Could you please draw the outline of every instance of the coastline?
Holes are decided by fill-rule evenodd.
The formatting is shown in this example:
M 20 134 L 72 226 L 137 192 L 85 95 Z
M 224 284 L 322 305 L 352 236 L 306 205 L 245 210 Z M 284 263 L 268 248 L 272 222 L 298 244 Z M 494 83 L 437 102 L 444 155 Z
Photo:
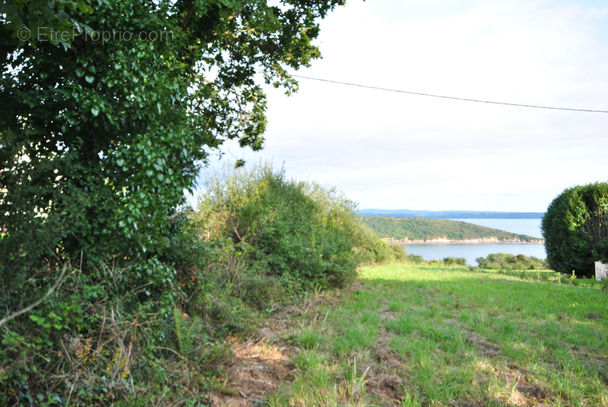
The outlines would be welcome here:
M 487 237 L 489 238 L 466 239 L 456 240 L 444 238 L 420 239 L 411 240 L 408 238 L 401 239 L 389 238 L 383 238 L 383 240 L 390 244 L 398 244 L 402 245 L 415 244 L 438 245 L 445 244 L 543 244 L 545 243 L 544 239 L 535 239 L 527 241 L 516 239 L 499 239 L 495 237 Z

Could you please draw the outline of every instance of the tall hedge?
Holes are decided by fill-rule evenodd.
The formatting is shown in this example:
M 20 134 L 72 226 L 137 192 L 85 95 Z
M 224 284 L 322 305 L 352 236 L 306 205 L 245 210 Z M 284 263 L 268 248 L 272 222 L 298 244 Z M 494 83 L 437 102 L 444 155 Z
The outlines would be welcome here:
M 594 261 L 608 261 L 608 183 L 595 183 L 586 185 L 568 188 L 552 201 L 542 221 L 542 228 L 549 266 L 559 272 L 568 273 L 574 272 L 581 276 L 594 276 Z

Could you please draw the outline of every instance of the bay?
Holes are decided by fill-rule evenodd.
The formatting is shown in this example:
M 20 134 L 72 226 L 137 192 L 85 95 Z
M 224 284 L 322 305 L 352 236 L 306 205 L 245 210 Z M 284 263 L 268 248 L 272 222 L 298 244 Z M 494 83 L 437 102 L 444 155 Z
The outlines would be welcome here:
M 413 254 L 421 256 L 426 260 L 440 260 L 446 257 L 462 257 L 466 259 L 467 264 L 475 266 L 478 264 L 475 259 L 479 257 L 485 257 L 489 254 L 494 253 L 507 253 L 515 255 L 522 254 L 528 256 L 532 256 L 543 259 L 546 258 L 545 248 L 543 244 L 529 244 L 506 243 L 502 244 L 409 244 L 404 246 L 408 254 Z M 519 234 L 524 234 L 536 237 L 541 237 L 541 219 L 453 219 L 466 222 Z

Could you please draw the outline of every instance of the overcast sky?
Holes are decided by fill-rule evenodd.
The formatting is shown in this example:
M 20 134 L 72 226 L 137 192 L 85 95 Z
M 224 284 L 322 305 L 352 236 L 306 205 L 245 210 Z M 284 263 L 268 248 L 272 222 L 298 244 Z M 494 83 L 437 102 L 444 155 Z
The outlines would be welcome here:
M 544 211 L 553 198 L 568 186 L 608 180 L 608 114 L 564 112 L 452 101 L 343 86 L 300 79 L 300 92 L 289 97 L 269 88 L 268 126 L 265 149 L 257 154 L 228 144 L 223 162 L 245 157 L 248 161 L 271 160 L 277 166 L 284 164 L 288 176 L 335 186 L 363 208 L 458 210 Z M 604 1 L 539 1 L 393 0 L 351 0 L 347 6 L 336 10 L 322 22 L 318 44 L 324 57 L 297 74 L 404 90 L 519 103 L 608 110 L 608 4 Z

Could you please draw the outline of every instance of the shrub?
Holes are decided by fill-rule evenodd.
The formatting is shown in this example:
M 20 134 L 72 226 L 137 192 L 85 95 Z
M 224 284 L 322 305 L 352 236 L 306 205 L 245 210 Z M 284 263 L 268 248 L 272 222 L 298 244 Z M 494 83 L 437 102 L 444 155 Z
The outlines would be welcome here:
M 443 263 L 446 265 L 450 266 L 454 265 L 459 266 L 466 266 L 466 259 L 461 257 L 447 257 L 443 259 Z
M 557 271 L 570 274 L 574 270 L 578 276 L 594 276 L 594 261 L 608 261 L 608 183 L 595 183 L 582 186 L 577 186 L 567 189 L 552 201 L 542 221 L 542 228 L 549 266 Z
M 410 254 L 408 255 L 407 256 L 407 261 L 411 263 L 417 264 L 424 263 L 425 261 L 423 257 L 419 255 Z
M 275 173 L 269 165 L 261 165 L 249 172 L 242 170 L 215 176 L 209 180 L 196 217 L 203 224 L 205 238 L 211 240 L 223 240 L 228 244 L 234 245 L 236 251 L 242 255 L 250 268 L 260 274 L 297 282 L 299 289 L 304 290 L 316 286 L 342 286 L 354 277 L 357 260 L 353 253 L 354 217 L 354 204 L 330 190 L 314 185 L 286 180 L 283 170 Z
M 504 253 L 493 253 L 484 258 L 485 257 L 480 257 L 475 260 L 479 263 L 479 268 L 485 269 L 508 270 L 531 270 L 546 269 L 547 267 L 546 262 L 533 256 L 529 257 L 521 254 L 515 255 Z
M 353 235 L 354 251 L 357 257 L 358 262 L 363 263 L 385 263 L 395 261 L 403 261 L 407 259 L 407 255 L 402 245 L 388 243 L 379 238 L 374 232 L 362 223 L 357 222 L 353 227 Z

